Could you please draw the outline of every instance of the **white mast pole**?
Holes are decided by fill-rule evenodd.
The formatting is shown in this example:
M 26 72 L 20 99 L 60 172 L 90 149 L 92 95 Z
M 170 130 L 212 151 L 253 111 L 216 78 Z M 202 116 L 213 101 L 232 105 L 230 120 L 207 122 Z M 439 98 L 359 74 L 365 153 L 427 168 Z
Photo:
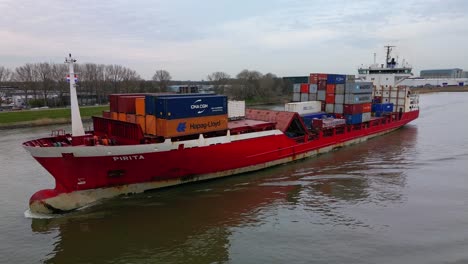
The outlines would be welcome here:
M 74 63 L 77 61 L 71 57 L 71 54 L 69 54 L 69 57 L 65 59 L 65 64 L 66 62 L 69 66 L 70 88 L 71 115 L 72 119 L 72 136 L 81 136 L 85 135 L 79 108 L 76 89 L 75 78 L 74 67 Z

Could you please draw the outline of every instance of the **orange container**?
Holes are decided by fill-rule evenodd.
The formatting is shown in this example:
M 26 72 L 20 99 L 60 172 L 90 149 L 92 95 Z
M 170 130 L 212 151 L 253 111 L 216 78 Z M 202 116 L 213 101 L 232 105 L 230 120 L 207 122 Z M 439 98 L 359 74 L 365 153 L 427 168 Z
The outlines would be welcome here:
M 215 116 L 211 116 L 190 118 L 169 120 L 163 119 L 158 118 L 156 121 L 157 125 L 157 131 L 159 136 L 168 137 L 182 136 L 187 135 L 197 134 L 215 131 L 224 130 L 228 129 L 228 119 L 227 115 L 219 115 Z
M 127 121 L 126 115 L 128 114 L 125 113 L 118 113 L 118 120 L 123 121 Z
M 334 104 L 335 102 L 335 94 L 333 93 L 327 93 L 326 95 L 325 102 L 328 104 Z
M 370 103 L 366 103 L 362 104 L 362 111 L 363 113 L 370 112 L 371 112 L 372 104 Z
M 143 115 L 136 115 L 136 123 L 139 124 L 143 132 L 144 134 L 146 130 L 146 123 L 145 116 Z
M 145 98 L 136 98 L 135 101 L 135 111 L 136 115 L 140 115 L 144 116 L 145 114 Z
M 126 121 L 132 123 L 136 123 L 136 115 L 132 114 L 127 114 L 126 119 Z
M 111 117 L 110 118 L 114 120 L 118 120 L 119 118 L 118 113 L 116 112 L 111 112 Z
M 326 87 L 326 93 L 329 94 L 333 94 L 335 93 L 335 89 L 336 85 L 334 84 L 327 84 Z
M 145 118 L 145 130 L 144 130 L 146 134 L 155 135 L 156 135 L 157 130 L 156 119 L 157 121 L 156 116 L 152 115 L 146 115 Z

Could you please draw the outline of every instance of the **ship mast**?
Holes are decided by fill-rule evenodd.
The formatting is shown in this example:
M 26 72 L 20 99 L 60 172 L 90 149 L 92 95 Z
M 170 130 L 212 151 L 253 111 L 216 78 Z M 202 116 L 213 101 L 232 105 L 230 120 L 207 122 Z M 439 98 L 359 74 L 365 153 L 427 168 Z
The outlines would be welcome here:
M 74 64 L 76 61 L 76 59 L 72 58 L 71 54 L 69 54 L 69 58 L 65 58 L 65 63 L 68 64 L 69 68 L 70 90 L 71 113 L 72 121 L 72 136 L 81 136 L 85 135 L 79 108 L 77 96 L 76 87 L 74 68 Z
M 390 54 L 393 47 L 396 47 L 394 46 L 386 45 L 388 46 L 383 46 L 387 49 L 386 58 L 386 68 L 389 68 L 389 66 L 391 62 L 391 58 Z

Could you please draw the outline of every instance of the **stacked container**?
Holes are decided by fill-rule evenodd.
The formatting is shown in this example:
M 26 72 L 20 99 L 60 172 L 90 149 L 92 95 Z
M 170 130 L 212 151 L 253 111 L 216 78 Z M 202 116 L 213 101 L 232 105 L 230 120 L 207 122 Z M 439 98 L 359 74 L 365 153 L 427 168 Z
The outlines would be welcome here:
M 346 83 L 344 89 L 344 96 L 343 113 L 346 120 L 347 124 L 356 124 L 364 122 L 370 121 L 371 117 L 371 108 L 373 85 L 371 82 L 356 82 L 349 79 Z
M 408 112 L 410 103 L 409 96 L 409 88 L 405 86 L 395 87 L 389 86 L 387 87 L 383 87 L 381 93 L 381 102 L 384 103 L 392 103 L 393 105 L 393 112 L 399 112 L 400 110 L 403 112 Z

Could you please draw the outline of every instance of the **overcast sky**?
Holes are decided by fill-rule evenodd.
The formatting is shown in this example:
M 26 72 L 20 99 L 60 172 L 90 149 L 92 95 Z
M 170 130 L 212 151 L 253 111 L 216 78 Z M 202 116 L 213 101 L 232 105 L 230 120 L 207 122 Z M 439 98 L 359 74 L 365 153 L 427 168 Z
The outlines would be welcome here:
M 136 70 L 144 79 L 149 79 L 157 69 L 167 69 L 175 80 L 201 80 L 214 71 L 223 71 L 233 76 L 244 69 L 257 70 L 263 73 L 272 72 L 279 76 L 306 75 L 311 72 L 325 72 L 355 74 L 359 65 L 372 63 L 374 51 L 379 61 L 383 61 L 384 53 L 383 45 L 397 45 L 396 54 L 413 64 L 417 76 L 420 69 L 443 68 L 461 68 L 468 71 L 468 1 L 462 0 L 347 1 L 277 0 L 212 0 L 182 1 L 174 0 L 122 1 L 118 0 L 106 1 L 0 0 L 0 66 L 15 67 L 28 62 L 61 62 L 70 51 L 80 62 L 90 62 L 106 64 L 121 64 Z

